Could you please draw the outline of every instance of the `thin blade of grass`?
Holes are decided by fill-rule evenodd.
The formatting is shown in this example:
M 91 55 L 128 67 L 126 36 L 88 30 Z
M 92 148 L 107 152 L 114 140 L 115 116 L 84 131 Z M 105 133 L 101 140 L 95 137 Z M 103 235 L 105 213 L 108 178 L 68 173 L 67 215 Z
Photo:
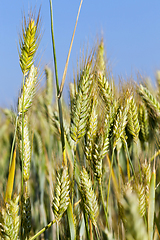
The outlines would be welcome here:
M 79 9 L 77 15 L 76 21 L 73 33 L 70 45 L 68 54 L 64 70 L 61 84 L 59 92 L 58 98 L 60 98 L 62 94 L 63 88 L 65 81 L 67 70 L 70 56 L 73 43 L 74 38 L 77 25 L 78 21 L 81 8 L 83 0 L 81 0 L 79 7 Z
M 155 167 L 155 163 L 154 161 L 154 165 L 152 174 L 150 184 L 149 198 L 148 211 L 148 240 L 153 240 L 153 235 L 154 223 L 154 219 L 155 203 L 155 190 L 156 180 Z
M 71 240 L 75 240 L 76 238 L 76 231 L 75 226 L 73 213 L 72 208 L 71 202 L 70 202 L 67 209 L 68 220 L 69 222 L 70 234 Z

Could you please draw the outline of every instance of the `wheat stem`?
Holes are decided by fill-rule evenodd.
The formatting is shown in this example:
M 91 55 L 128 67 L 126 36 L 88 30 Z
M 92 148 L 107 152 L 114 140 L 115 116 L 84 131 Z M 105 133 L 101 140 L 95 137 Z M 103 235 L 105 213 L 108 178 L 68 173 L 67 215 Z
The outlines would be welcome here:
M 25 75 L 23 75 L 23 94 L 22 98 L 23 96 L 22 101 L 22 154 L 21 158 L 22 166 L 22 170 L 21 185 L 21 193 L 23 196 L 23 170 L 24 172 L 23 166 L 24 152 L 24 103 L 25 89 L 24 87 Z
M 74 188 L 75 176 L 75 172 L 76 158 L 76 143 L 74 146 L 74 159 L 73 172 L 72 186 L 72 188 L 71 201 L 73 207 L 73 202 Z
M 103 209 L 105 214 L 106 222 L 106 226 L 108 226 L 108 222 L 107 213 L 105 206 L 103 194 L 102 187 L 101 179 L 100 178 L 99 183 L 100 195 L 101 197 Z
M 116 145 L 114 145 L 112 154 L 111 163 L 110 172 L 108 184 L 107 199 L 106 214 L 108 214 L 108 209 L 109 201 L 110 187 L 111 181 L 112 171 L 114 156 L 114 152 Z M 107 220 L 107 227 L 109 230 L 109 225 Z
M 55 219 L 52 221 L 46 226 L 42 229 L 35 235 L 33 237 L 29 238 L 29 240 L 33 240 L 43 233 L 44 232 L 49 228 L 55 223 L 56 223 L 56 220 Z
M 130 165 L 135 179 L 136 181 L 136 177 L 134 169 L 130 156 L 127 143 L 124 137 L 123 139 L 125 144 L 125 148 L 127 153 Z
M 54 63 L 54 67 L 56 79 L 57 96 L 58 97 L 59 93 L 59 86 L 58 77 L 57 62 L 56 58 L 55 43 L 54 39 L 53 22 L 53 15 L 52 4 L 52 0 L 50 0 L 50 9 L 51 23 L 51 27 L 52 43 L 53 49 Z M 61 136 L 62 148 L 63 164 L 64 165 L 66 166 L 67 164 L 65 154 L 65 140 L 64 133 L 63 120 L 63 116 L 62 109 L 61 100 L 58 98 L 58 102 L 59 116 L 60 122 Z

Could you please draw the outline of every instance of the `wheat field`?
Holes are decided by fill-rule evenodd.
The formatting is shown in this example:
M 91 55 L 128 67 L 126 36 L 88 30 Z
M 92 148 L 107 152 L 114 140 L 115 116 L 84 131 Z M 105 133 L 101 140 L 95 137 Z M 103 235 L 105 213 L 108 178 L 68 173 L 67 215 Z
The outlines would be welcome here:
M 45 74 L 45 86 L 39 89 L 39 67 L 36 63 L 35 58 L 41 37 L 40 22 L 40 10 L 36 16 L 30 12 L 29 18 L 24 16 L 21 32 L 19 38 L 19 61 L 23 77 L 22 84 L 16 110 L 6 109 L 0 109 L 0 188 L 1 192 L 0 211 L 0 239 L 11 240 L 55 239 L 88 240 L 98 239 L 119 240 L 160 240 L 160 192 L 159 188 L 160 176 L 159 170 L 160 140 L 160 78 L 157 73 L 157 84 L 156 89 L 144 79 L 139 83 L 132 80 L 116 84 L 111 72 L 108 70 L 103 38 L 98 41 L 92 52 L 79 62 L 79 67 L 70 86 L 70 101 L 68 105 L 63 99 L 63 85 L 59 86 L 54 43 L 52 5 L 50 0 L 52 38 L 55 69 L 55 75 L 48 66 L 43 70 Z

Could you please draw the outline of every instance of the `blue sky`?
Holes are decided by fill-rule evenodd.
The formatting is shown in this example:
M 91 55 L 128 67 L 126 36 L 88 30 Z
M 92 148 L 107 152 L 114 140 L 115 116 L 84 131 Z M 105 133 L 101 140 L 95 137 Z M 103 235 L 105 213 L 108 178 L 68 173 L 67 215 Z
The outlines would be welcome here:
M 112 67 L 113 74 L 116 80 L 120 76 L 126 79 L 133 75 L 136 81 L 136 75 L 138 71 L 144 76 L 150 77 L 154 83 L 155 79 L 155 73 L 160 67 L 160 1 L 158 0 L 100 0 L 83 0 L 82 7 L 74 41 L 67 75 L 67 80 L 65 84 L 66 95 L 69 89 L 67 83 L 71 81 L 73 69 L 77 67 L 77 60 L 80 55 L 80 49 L 88 46 L 91 50 L 98 36 L 101 37 L 103 32 L 104 41 L 108 59 Z M 15 0 L 13 1 L 1 1 L 0 14 L 0 106 L 5 107 L 15 107 L 17 102 L 18 93 L 21 85 L 22 75 L 19 63 L 17 47 L 18 39 L 18 34 L 21 30 L 22 12 L 27 13 L 30 8 L 36 5 L 38 9 L 41 4 L 41 11 L 43 35 L 39 49 L 39 54 L 41 61 L 42 70 L 46 64 L 52 67 L 52 50 L 50 28 L 50 23 L 49 0 Z M 54 28 L 56 51 L 58 64 L 59 80 L 61 79 L 74 26 L 79 5 L 80 0 L 71 0 L 67 1 L 63 0 L 53 0 Z

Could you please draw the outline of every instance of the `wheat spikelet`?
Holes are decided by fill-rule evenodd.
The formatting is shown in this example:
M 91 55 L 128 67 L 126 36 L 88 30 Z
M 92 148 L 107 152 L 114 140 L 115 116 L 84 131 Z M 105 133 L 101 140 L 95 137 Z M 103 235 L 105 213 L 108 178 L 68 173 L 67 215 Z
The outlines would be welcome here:
M 101 75 L 104 76 L 105 74 L 105 70 L 106 66 L 105 68 L 106 63 L 105 65 L 104 52 L 104 43 L 102 38 L 101 41 L 99 45 L 98 46 L 96 56 L 95 67 L 95 71 L 97 75 Z
M 142 179 L 145 191 L 146 206 L 147 204 L 148 206 L 149 192 L 150 187 L 151 175 L 151 167 L 150 163 L 147 163 L 146 159 L 145 161 L 142 165 L 142 174 L 143 178 Z
M 24 18 L 22 26 L 22 34 L 19 38 L 20 49 L 19 56 L 20 66 L 23 73 L 25 75 L 31 67 L 33 65 L 34 61 L 33 59 L 38 47 L 38 45 L 37 41 L 39 37 L 39 28 L 38 30 L 39 22 L 40 12 L 39 10 L 38 16 L 36 22 L 35 21 L 33 18 L 33 17 L 30 13 L 29 19 L 27 24 L 26 21 L 25 16 Z
M 140 131 L 140 136 L 139 136 L 141 141 L 143 142 L 147 142 L 149 138 L 149 124 L 148 113 L 146 108 L 142 103 L 139 107 L 139 115 Z
M 71 120 L 70 131 L 72 139 L 77 143 L 81 137 L 83 137 L 85 133 L 86 129 L 87 120 L 88 116 L 88 111 L 90 107 L 91 95 L 92 80 L 91 71 L 91 63 L 87 63 L 86 67 L 84 69 L 81 74 L 80 79 L 78 83 L 78 89 L 74 96 L 72 101 L 71 102 Z
M 96 135 L 97 125 L 97 120 L 98 116 L 96 112 L 96 105 L 95 100 L 93 100 L 91 105 L 91 109 L 89 115 L 87 126 L 87 128 L 85 136 L 85 143 L 84 150 L 86 158 L 86 161 L 87 159 L 89 165 L 91 165 L 92 156 L 93 146 L 94 139 Z
M 26 183 L 29 180 L 30 172 L 31 153 L 31 146 L 29 133 L 28 124 L 28 117 L 29 116 L 25 115 L 24 120 L 24 140 L 23 138 L 24 143 L 23 160 L 23 179 Z M 22 160 L 22 124 L 21 120 L 19 120 L 17 130 L 18 144 L 20 160 Z
M 125 194 L 124 198 L 121 201 L 122 206 L 124 213 L 123 217 L 124 216 L 123 220 L 125 228 L 126 234 L 126 239 L 129 240 L 135 239 L 136 240 L 148 240 L 148 237 L 146 229 L 142 218 L 140 217 L 138 205 L 138 200 L 135 194 L 134 194 L 129 191 L 128 190 Z
M 18 240 L 20 222 L 19 215 L 19 196 L 14 196 L 13 200 L 9 200 L 4 206 L 1 206 L 0 211 L 0 237 L 5 240 L 10 240 L 10 239 L 14 240 Z
M 46 103 L 47 105 L 51 105 L 53 100 L 53 76 L 52 72 L 50 68 L 46 67 L 45 69 L 46 79 L 46 96 L 45 94 Z
M 54 197 L 52 205 L 52 209 L 55 216 L 55 218 L 57 222 L 60 221 L 61 218 L 63 214 L 66 210 L 68 206 L 69 202 L 69 183 L 70 185 L 68 171 L 67 167 L 65 167 L 61 169 L 57 174 L 56 182 L 55 191 Z
M 98 86 L 100 94 L 100 96 L 104 102 L 105 104 L 106 109 L 109 111 L 109 106 L 111 105 L 113 96 L 112 95 L 112 90 L 110 85 L 108 81 L 105 76 L 101 75 L 99 75 L 98 78 Z
M 128 121 L 127 117 L 130 103 L 131 99 L 131 97 L 126 100 L 125 106 L 122 105 L 119 109 L 115 123 L 113 127 L 114 143 L 115 147 L 116 145 L 121 138 L 124 138 L 125 134 L 125 128 L 127 124 L 127 119 Z
M 22 109 L 24 107 L 24 113 L 26 113 L 31 106 L 33 101 L 33 99 L 35 95 L 37 80 L 37 69 L 32 65 L 28 74 L 28 75 L 25 80 L 24 89 L 24 93 L 22 90 L 21 95 L 18 100 L 18 112 L 20 116 L 22 113 Z M 24 100 L 24 105 L 23 105 L 23 98 Z
M 28 192 L 28 182 L 25 182 L 24 191 L 22 196 L 21 197 L 21 220 L 22 234 L 24 238 L 24 239 L 29 237 L 29 234 L 31 230 L 31 205 L 30 198 Z
M 89 216 L 93 224 L 96 226 L 96 220 L 98 216 L 98 210 L 99 212 L 97 200 L 94 192 L 92 188 L 92 183 L 85 168 L 83 168 L 81 172 L 80 179 L 81 177 L 81 192 L 84 205 L 85 209 Z
M 93 163 L 92 163 L 94 174 L 99 182 L 102 176 L 102 161 L 106 154 L 108 150 L 109 144 L 109 134 L 110 126 L 109 115 L 106 115 L 105 121 L 104 124 L 100 130 L 98 129 L 96 134 L 96 138 L 95 138 L 93 151 L 92 156 Z
M 128 117 L 128 121 L 127 126 L 129 132 L 133 137 L 134 141 L 137 142 L 139 134 L 140 128 L 138 118 L 138 113 L 136 104 L 133 97 L 132 96 L 132 100 L 131 98 L 129 109 L 127 119 Z
M 141 85 L 140 84 L 139 91 L 139 92 L 142 98 L 150 109 L 153 111 L 154 115 L 154 117 L 157 116 L 155 117 L 160 117 L 160 104 L 155 97 L 151 94 L 149 90 Z
M 146 212 L 146 200 L 145 189 L 143 185 L 144 184 L 138 184 L 137 188 L 137 192 L 139 201 L 139 211 L 142 218 L 145 214 Z

